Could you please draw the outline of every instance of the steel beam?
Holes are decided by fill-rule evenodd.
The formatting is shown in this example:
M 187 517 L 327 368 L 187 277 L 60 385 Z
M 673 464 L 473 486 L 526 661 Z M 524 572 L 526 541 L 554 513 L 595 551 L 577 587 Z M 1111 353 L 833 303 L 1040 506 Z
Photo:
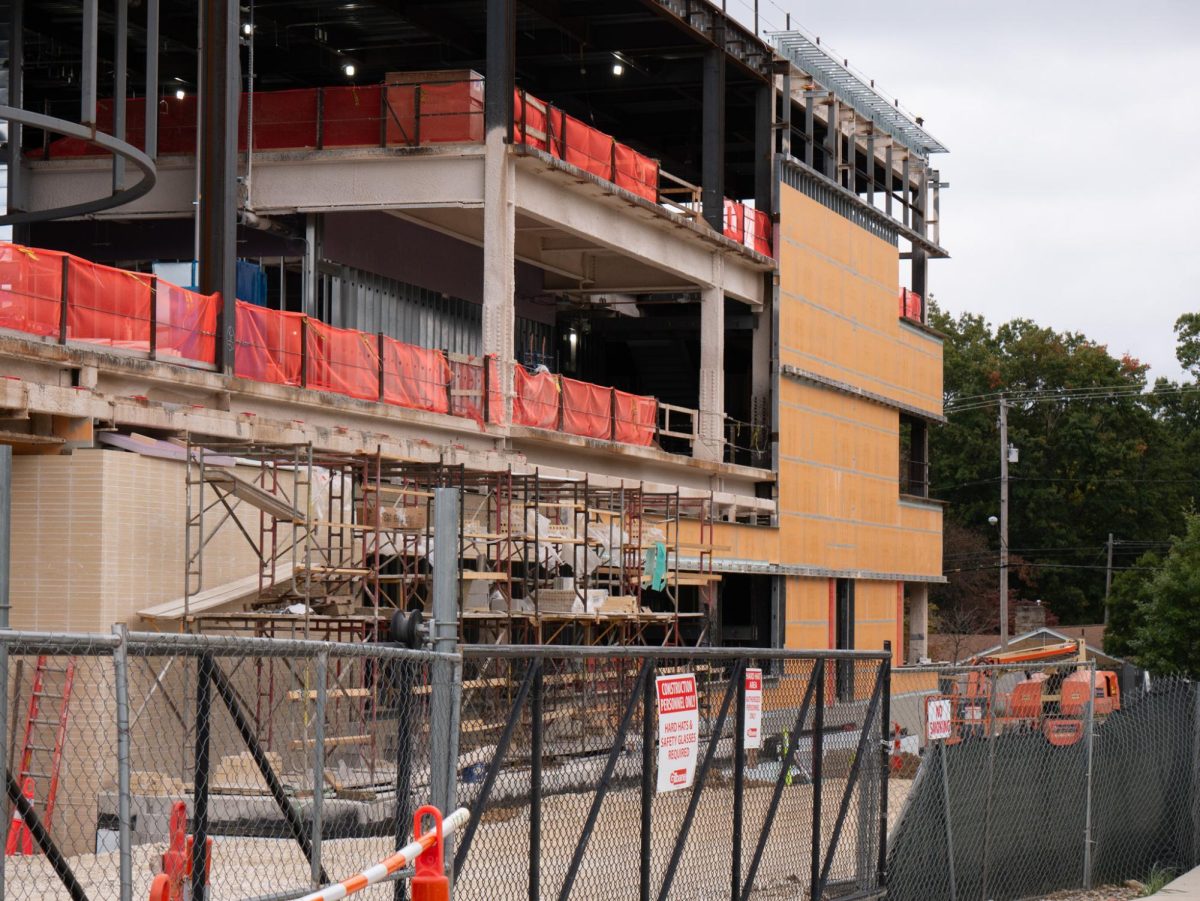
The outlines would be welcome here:
M 724 216 L 725 122 L 725 54 L 722 49 L 714 48 L 706 52 L 702 64 L 702 196 L 703 217 L 714 230 L 722 233 Z
M 203 56 L 200 98 L 201 113 L 199 226 L 200 232 L 199 276 L 200 290 L 205 293 L 220 292 L 222 297 L 215 362 L 219 370 L 231 374 L 234 365 L 236 281 L 237 145 L 240 80 L 240 62 L 237 33 L 239 9 L 237 0 L 204 0 L 201 12 L 204 52 Z

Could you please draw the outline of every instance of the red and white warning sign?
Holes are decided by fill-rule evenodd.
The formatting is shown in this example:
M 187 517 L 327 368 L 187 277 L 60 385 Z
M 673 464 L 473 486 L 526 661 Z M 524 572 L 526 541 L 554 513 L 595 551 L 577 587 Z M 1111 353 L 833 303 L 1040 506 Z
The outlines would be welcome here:
M 926 697 L 926 723 L 928 740 L 938 740 L 950 738 L 952 733 L 951 714 L 951 703 L 949 699 L 934 697 Z
M 659 742 L 657 791 L 661 793 L 690 787 L 694 782 L 698 744 L 698 711 L 696 683 L 694 673 L 658 676 L 656 680 L 658 711 L 658 738 Z
M 762 681 L 762 670 L 758 668 L 747 668 L 745 672 L 745 706 L 744 729 L 744 746 L 748 749 L 756 749 L 761 747 Z

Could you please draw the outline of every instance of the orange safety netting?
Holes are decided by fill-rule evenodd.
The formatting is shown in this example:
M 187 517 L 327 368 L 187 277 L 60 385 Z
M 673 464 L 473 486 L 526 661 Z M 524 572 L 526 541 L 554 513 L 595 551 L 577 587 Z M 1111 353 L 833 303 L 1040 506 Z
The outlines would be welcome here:
M 558 378 L 551 373 L 541 372 L 530 375 L 522 365 L 516 365 L 514 369 L 513 424 L 546 429 L 557 429 L 559 422 L 559 411 L 560 403 Z
M 219 293 L 204 296 L 159 279 L 156 283 L 156 353 L 210 364 L 215 362 L 215 354 L 217 323 L 221 302 Z
M 492 423 L 503 423 L 505 419 L 505 406 L 500 373 L 495 354 L 486 356 L 487 401 L 487 422 Z
M 305 324 L 306 374 L 305 384 L 309 389 L 330 391 L 352 397 L 368 400 L 379 400 L 379 357 L 377 337 L 355 330 L 338 328 L 308 317 Z
M 298 89 L 253 93 L 253 128 L 254 146 L 256 150 L 266 150 L 317 147 L 318 107 L 317 91 L 310 89 Z M 249 94 L 243 93 L 241 99 L 239 134 L 239 151 L 246 152 L 247 124 L 250 120 L 248 104 Z
M 920 321 L 923 319 L 922 314 L 922 300 L 921 296 L 907 289 L 901 289 L 899 301 L 899 313 L 901 317 L 910 318 Z
M 605 440 L 612 439 L 612 393 L 613 389 L 567 378 L 560 377 L 562 396 L 562 430 L 571 434 Z
M 277 311 L 238 301 L 236 305 L 236 343 L 235 376 L 258 381 L 297 386 L 301 383 L 303 314 Z
M 643 446 L 653 445 L 656 429 L 657 401 L 654 397 L 640 396 L 614 389 L 614 440 L 621 443 Z
M 658 180 L 659 166 L 658 162 L 618 142 L 614 147 L 614 180 L 616 184 L 652 202 L 658 202 Z
M 383 88 L 378 85 L 369 86 L 327 87 L 321 89 L 323 93 L 323 110 L 322 143 L 324 147 L 377 146 L 382 143 L 382 102 Z
M 458 81 L 417 84 L 387 84 L 386 89 L 386 143 L 390 146 L 420 146 L 436 143 L 477 143 L 483 141 L 483 84 L 481 80 Z
M 725 198 L 724 203 L 724 225 L 723 234 L 735 241 L 743 242 L 745 238 L 745 208 L 743 204 Z
M 12 244 L 1 244 L 0 249 L 0 327 L 43 336 L 58 336 L 60 326 L 63 262 L 66 255 L 58 252 L 31 249 Z
M 443 352 L 403 343 L 391 338 L 384 337 L 384 400 L 389 403 L 409 408 L 442 413 L 449 412 L 449 400 L 448 388 L 451 372 Z
M 563 157 L 567 162 L 611 182 L 613 167 L 612 162 L 614 138 L 567 114 L 564 118 L 563 135 L 564 150 Z
M 470 356 L 467 360 L 457 359 L 448 360 L 450 371 L 450 415 L 472 419 L 482 427 L 484 416 L 484 369 L 482 361 Z
M 67 339 L 138 350 L 149 350 L 152 276 L 113 268 L 71 257 L 68 266 Z
M 755 209 L 745 209 L 747 231 L 745 243 L 759 253 L 769 256 L 773 255 L 773 229 L 770 216 L 767 212 Z

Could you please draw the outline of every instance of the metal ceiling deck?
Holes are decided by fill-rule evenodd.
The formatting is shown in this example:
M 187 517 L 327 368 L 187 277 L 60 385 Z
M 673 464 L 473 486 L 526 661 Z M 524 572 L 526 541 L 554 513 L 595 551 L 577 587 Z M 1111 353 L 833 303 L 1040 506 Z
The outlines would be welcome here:
M 925 155 L 948 152 L 947 148 L 901 110 L 895 101 L 890 100 L 836 58 L 832 56 L 818 43 L 800 30 L 774 33 L 770 38 L 778 52 L 853 109 L 909 149 Z

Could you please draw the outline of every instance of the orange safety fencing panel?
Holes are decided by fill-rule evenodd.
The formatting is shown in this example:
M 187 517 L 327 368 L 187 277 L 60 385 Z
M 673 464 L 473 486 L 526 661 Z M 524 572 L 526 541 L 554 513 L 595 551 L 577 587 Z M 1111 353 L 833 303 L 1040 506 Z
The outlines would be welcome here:
M 329 391 L 365 400 L 379 400 L 379 358 L 377 337 L 355 330 L 338 328 L 308 317 L 306 321 L 306 388 Z
M 724 203 L 724 225 L 723 234 L 727 237 L 739 242 L 743 242 L 745 238 L 745 208 L 743 204 L 725 198 Z
M 769 213 L 755 209 L 745 209 L 747 229 L 745 243 L 757 252 L 769 256 L 773 256 L 773 228 Z
M 557 377 L 549 372 L 541 372 L 530 375 L 522 365 L 516 365 L 514 371 L 513 424 L 553 430 L 558 428 L 559 420 L 559 386 Z
M 922 300 L 921 296 L 907 289 L 901 289 L 899 300 L 899 316 L 922 321 Z
M 500 377 L 500 370 L 497 364 L 497 357 L 493 354 L 486 357 L 487 386 L 487 421 L 494 424 L 503 423 L 504 419 L 505 405 Z
M 562 156 L 567 162 L 606 180 L 613 181 L 612 162 L 614 140 L 611 136 L 587 125 L 576 118 L 564 115 L 563 142 L 565 151 Z
M 471 419 L 481 426 L 483 422 L 484 402 L 484 369 L 482 360 L 472 357 L 465 360 L 457 359 L 448 360 L 450 371 L 450 415 Z
M 63 263 L 66 254 L 51 251 L 36 250 L 12 244 L 0 244 L 0 328 L 12 329 L 35 335 L 58 337 L 60 325 Z
M 379 146 L 383 141 L 382 126 L 382 85 L 367 86 L 328 87 L 320 89 L 323 93 L 322 108 L 322 144 L 326 147 Z
M 438 143 L 478 143 L 483 141 L 483 104 L 484 88 L 482 80 L 469 80 L 415 84 L 386 84 L 386 142 L 388 146 L 419 146 Z
M 253 143 L 256 150 L 267 150 L 301 148 L 315 148 L 317 144 L 318 99 L 316 89 L 298 89 L 253 93 Z M 249 94 L 243 93 L 241 99 L 239 134 L 239 151 L 246 152 L 247 124 L 250 120 L 248 102 Z
M 514 142 L 550 152 L 555 156 L 562 157 L 563 114 L 561 110 L 523 91 L 516 90 L 514 100 Z
M 389 403 L 409 408 L 442 413 L 449 413 L 448 383 L 452 372 L 442 352 L 403 343 L 391 338 L 384 337 L 384 400 Z
M 605 440 L 610 440 L 612 436 L 612 389 L 563 377 L 560 380 L 562 395 L 562 430 L 571 434 Z
M 197 100 L 194 94 L 183 98 L 165 97 L 158 103 L 158 153 L 163 154 L 195 153 L 197 133 Z M 144 98 L 129 98 L 126 102 L 126 141 L 138 149 L 145 149 L 145 126 L 146 108 Z M 50 158 L 101 156 L 109 153 L 94 144 L 79 138 L 65 137 L 49 143 L 46 152 Z M 113 133 L 113 100 L 102 99 L 97 102 L 97 130 L 109 134 Z M 256 105 L 264 94 L 256 94 Z M 32 151 L 36 155 L 42 151 Z
M 235 376 L 258 381 L 297 386 L 301 383 L 303 314 L 277 311 L 238 301 L 236 305 L 236 326 L 237 340 L 235 364 Z
M 67 339 L 145 351 L 149 349 L 151 288 L 153 276 L 114 268 L 71 257 L 68 266 Z
M 659 166 L 658 162 L 618 142 L 614 147 L 614 180 L 616 184 L 652 202 L 658 202 L 658 182 Z
M 643 446 L 652 446 L 656 430 L 657 401 L 654 397 L 640 396 L 614 389 L 614 440 L 621 443 Z
M 203 295 L 161 280 L 156 281 L 156 353 L 161 356 L 172 356 L 210 364 L 215 363 L 216 331 L 221 299 L 219 294 Z

